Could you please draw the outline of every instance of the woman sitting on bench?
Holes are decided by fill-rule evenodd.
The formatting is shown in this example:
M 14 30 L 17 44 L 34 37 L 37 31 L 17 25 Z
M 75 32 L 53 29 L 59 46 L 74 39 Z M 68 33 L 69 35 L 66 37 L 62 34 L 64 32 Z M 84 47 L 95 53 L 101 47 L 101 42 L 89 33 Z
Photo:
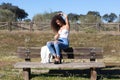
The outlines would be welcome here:
M 55 33 L 54 39 L 56 40 L 47 42 L 47 46 L 50 52 L 54 57 L 55 59 L 54 63 L 57 64 L 61 64 L 61 55 L 60 50 L 63 49 L 70 47 L 69 46 L 69 41 L 68 37 L 69 35 L 70 27 L 68 19 L 68 16 L 66 14 L 62 13 L 59 13 L 53 17 L 51 21 L 51 28 L 52 28 L 54 33 Z

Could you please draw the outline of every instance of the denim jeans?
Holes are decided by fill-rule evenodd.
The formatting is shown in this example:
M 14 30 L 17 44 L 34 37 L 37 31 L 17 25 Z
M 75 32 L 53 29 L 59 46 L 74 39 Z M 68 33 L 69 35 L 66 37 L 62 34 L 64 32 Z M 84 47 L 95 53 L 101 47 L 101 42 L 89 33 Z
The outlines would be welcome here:
M 46 44 L 50 52 L 53 56 L 59 56 L 60 58 L 61 52 L 61 51 L 59 50 L 64 49 L 69 47 L 69 40 L 66 38 L 60 38 L 56 41 L 50 41 L 46 43 L 48 44 Z

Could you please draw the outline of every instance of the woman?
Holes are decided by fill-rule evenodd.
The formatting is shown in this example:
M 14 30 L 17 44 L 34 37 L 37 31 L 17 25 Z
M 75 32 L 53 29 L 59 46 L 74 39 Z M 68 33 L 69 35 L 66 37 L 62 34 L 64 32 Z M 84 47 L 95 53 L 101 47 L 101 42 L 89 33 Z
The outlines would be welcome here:
M 61 51 L 59 50 L 64 49 L 69 47 L 69 41 L 68 37 L 69 35 L 70 27 L 68 19 L 68 16 L 67 15 L 63 13 L 60 13 L 56 15 L 52 18 L 51 23 L 51 27 L 53 30 L 55 34 L 54 38 L 55 40 L 56 41 L 51 41 L 47 42 L 47 46 L 50 52 L 54 57 L 55 58 L 55 62 L 53 63 L 57 64 L 60 64 L 61 62 L 61 52 L 60 54 Z

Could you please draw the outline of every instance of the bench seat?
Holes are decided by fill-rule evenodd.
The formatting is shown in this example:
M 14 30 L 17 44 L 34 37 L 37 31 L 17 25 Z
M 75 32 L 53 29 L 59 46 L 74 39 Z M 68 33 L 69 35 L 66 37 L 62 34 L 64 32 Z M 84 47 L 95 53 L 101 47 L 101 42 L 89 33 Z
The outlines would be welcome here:
M 17 68 L 41 68 L 46 69 L 44 68 L 51 69 L 83 69 L 96 68 L 100 68 L 105 67 L 105 64 L 102 62 L 70 62 L 66 63 L 68 62 L 64 62 L 61 64 L 57 64 L 57 65 L 53 63 L 47 63 L 43 64 L 45 63 L 35 62 L 19 62 L 15 64 L 14 67 Z

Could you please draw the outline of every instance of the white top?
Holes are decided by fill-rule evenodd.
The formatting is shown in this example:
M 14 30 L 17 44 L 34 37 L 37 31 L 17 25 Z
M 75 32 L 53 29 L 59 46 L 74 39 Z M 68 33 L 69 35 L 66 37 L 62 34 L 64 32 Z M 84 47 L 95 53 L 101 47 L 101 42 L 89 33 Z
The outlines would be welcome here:
M 58 32 L 59 34 L 59 38 L 68 38 L 69 34 L 69 31 L 66 29 L 64 29 Z

